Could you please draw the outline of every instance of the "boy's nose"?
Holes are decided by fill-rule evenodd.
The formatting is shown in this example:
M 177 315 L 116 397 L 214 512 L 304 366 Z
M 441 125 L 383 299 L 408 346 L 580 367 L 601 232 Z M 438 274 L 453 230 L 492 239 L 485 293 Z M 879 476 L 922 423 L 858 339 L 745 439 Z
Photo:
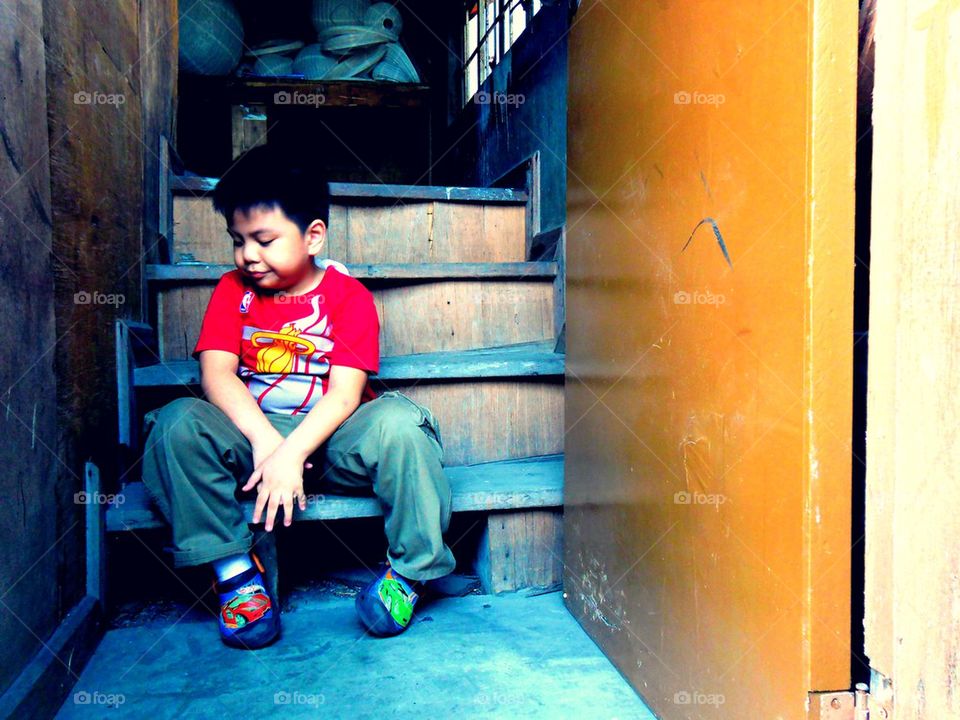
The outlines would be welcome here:
M 255 264 L 259 259 L 259 255 L 256 249 L 256 243 L 246 242 L 243 247 L 242 256 L 245 263 L 249 265 Z

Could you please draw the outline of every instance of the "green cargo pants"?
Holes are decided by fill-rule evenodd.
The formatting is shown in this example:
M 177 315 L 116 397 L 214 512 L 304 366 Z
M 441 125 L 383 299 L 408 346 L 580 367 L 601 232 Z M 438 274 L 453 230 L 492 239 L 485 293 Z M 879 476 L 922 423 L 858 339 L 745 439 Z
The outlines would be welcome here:
M 454 570 L 455 558 L 441 536 L 448 528 L 452 508 L 450 487 L 442 467 L 443 450 L 438 421 L 432 412 L 398 391 L 386 391 L 378 398 L 362 403 L 308 459 L 315 467 L 304 474 L 304 494 L 317 492 L 354 494 L 372 490 L 379 499 L 384 515 L 389 562 L 401 574 L 414 580 L 428 580 L 443 576 Z M 145 415 L 146 440 L 143 461 L 143 481 L 149 497 L 172 528 L 171 553 L 175 567 L 196 565 L 250 550 L 254 540 L 239 499 L 257 497 L 254 490 L 242 494 L 239 490 L 253 471 L 251 444 L 222 411 L 208 401 L 196 398 L 179 398 Z M 267 413 L 268 420 L 285 438 L 305 417 Z M 275 521 L 274 533 L 282 526 L 280 510 Z

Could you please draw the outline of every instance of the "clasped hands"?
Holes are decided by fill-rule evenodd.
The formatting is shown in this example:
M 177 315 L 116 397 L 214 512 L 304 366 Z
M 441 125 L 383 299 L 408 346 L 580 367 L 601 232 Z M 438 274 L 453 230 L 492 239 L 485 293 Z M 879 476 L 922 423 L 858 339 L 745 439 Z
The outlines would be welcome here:
M 290 443 L 277 432 L 276 435 L 252 441 L 254 471 L 241 490 L 246 492 L 256 487 L 258 494 L 252 519 L 253 524 L 260 522 L 261 515 L 266 508 L 265 530 L 271 532 L 278 509 L 282 506 L 284 510 L 284 526 L 290 526 L 293 519 L 294 500 L 296 500 L 301 511 L 306 510 L 306 499 L 303 489 L 303 471 L 314 466 L 306 460 L 310 454 Z

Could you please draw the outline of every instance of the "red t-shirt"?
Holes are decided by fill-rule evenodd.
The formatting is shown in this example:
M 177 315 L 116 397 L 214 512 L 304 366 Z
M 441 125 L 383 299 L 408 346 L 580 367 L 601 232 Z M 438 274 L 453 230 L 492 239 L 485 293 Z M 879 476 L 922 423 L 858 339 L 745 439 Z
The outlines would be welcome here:
M 328 389 L 330 366 L 335 365 L 349 366 L 375 373 L 379 370 L 379 320 L 372 294 L 360 281 L 328 265 L 318 287 L 300 296 L 259 294 L 238 269 L 225 273 L 215 287 L 203 320 L 199 338 L 192 355 L 198 360 L 200 351 L 214 349 L 234 353 L 240 357 L 238 373 L 263 411 L 290 415 L 305 414 Z M 361 396 L 361 403 L 377 398 L 368 378 Z

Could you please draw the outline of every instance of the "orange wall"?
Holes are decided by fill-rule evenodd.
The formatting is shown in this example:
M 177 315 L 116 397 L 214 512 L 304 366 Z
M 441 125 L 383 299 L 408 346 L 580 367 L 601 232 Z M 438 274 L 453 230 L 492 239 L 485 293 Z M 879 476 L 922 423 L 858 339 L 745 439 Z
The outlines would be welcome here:
M 571 29 L 568 149 L 566 591 L 571 609 L 654 709 L 668 719 L 695 711 L 720 717 L 801 717 L 807 691 L 846 688 L 849 682 L 849 449 L 852 351 L 853 189 L 856 9 L 773 0 L 741 5 L 724 2 L 583 2 Z M 685 707 L 682 693 L 723 696 L 723 706 Z M 730 256 L 729 265 L 709 223 L 691 231 L 706 217 L 715 219 Z

